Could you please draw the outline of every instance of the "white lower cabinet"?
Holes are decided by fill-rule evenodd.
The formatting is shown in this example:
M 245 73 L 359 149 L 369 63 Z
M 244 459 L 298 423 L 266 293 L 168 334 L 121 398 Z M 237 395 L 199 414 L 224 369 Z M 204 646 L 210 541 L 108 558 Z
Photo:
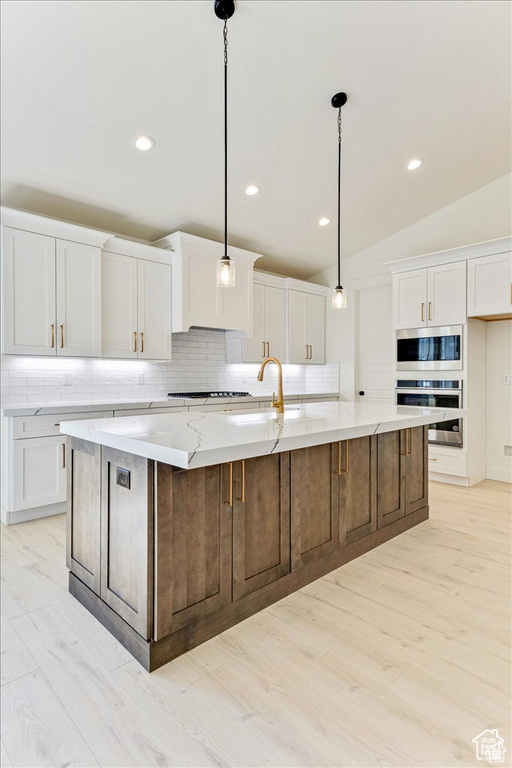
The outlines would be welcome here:
M 13 512 L 57 503 L 66 501 L 66 436 L 56 436 L 16 440 L 13 444 Z

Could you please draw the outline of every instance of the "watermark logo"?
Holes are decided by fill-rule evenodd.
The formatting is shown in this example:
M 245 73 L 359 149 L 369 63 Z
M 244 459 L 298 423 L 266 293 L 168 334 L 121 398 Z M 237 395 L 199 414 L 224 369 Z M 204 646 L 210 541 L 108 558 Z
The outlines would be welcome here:
M 476 744 L 476 756 L 478 760 L 485 760 L 492 764 L 504 763 L 504 753 L 507 751 L 504 746 L 504 739 L 499 736 L 497 729 L 486 729 L 471 741 Z

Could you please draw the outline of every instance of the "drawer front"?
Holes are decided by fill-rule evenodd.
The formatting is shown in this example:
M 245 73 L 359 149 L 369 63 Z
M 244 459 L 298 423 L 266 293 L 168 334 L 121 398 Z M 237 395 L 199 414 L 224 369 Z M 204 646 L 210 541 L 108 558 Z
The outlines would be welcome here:
M 243 411 L 251 409 L 257 409 L 266 406 L 262 406 L 260 401 L 254 402 L 223 403 L 216 404 L 199 405 L 191 405 L 189 410 L 193 411 L 196 409 L 199 411 L 212 412 L 219 411 L 217 412 L 230 411 Z M 270 395 L 267 402 L 270 403 Z
M 15 440 L 20 439 L 60 435 L 60 421 L 74 421 L 86 419 L 111 418 L 113 415 L 113 411 L 107 410 L 108 411 L 71 413 L 23 417 L 13 417 L 13 437 Z
M 429 446 L 428 459 L 428 471 L 464 477 L 467 476 L 466 465 L 466 452 L 455 449 L 453 452 L 447 453 L 440 451 L 432 450 Z
M 171 407 L 173 408 L 134 409 L 114 411 L 114 417 L 125 417 L 143 415 L 153 416 L 163 414 L 181 413 L 188 412 L 188 407 Z

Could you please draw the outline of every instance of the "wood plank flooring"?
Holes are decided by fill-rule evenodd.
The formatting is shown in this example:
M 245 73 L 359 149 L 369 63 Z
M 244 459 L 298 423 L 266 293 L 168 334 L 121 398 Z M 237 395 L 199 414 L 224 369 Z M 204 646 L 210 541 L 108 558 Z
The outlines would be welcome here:
M 511 489 L 508 484 L 486 481 L 470 489 L 434 483 L 430 489 L 431 519 L 317 581 L 149 675 L 67 592 L 64 515 L 2 528 L 2 766 L 267 766 L 443 768 L 485 765 L 477 759 L 472 739 L 487 728 L 497 728 L 506 745 L 505 765 L 509 765 L 512 748 L 510 725 L 510 557 Z

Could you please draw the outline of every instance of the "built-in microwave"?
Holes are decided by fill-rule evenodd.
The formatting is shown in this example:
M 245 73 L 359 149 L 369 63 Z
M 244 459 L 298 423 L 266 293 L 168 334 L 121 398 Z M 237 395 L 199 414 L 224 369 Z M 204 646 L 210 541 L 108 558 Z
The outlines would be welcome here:
M 462 356 L 462 325 L 405 330 L 396 331 L 396 369 L 404 371 L 457 370 L 462 370 L 463 365 Z

